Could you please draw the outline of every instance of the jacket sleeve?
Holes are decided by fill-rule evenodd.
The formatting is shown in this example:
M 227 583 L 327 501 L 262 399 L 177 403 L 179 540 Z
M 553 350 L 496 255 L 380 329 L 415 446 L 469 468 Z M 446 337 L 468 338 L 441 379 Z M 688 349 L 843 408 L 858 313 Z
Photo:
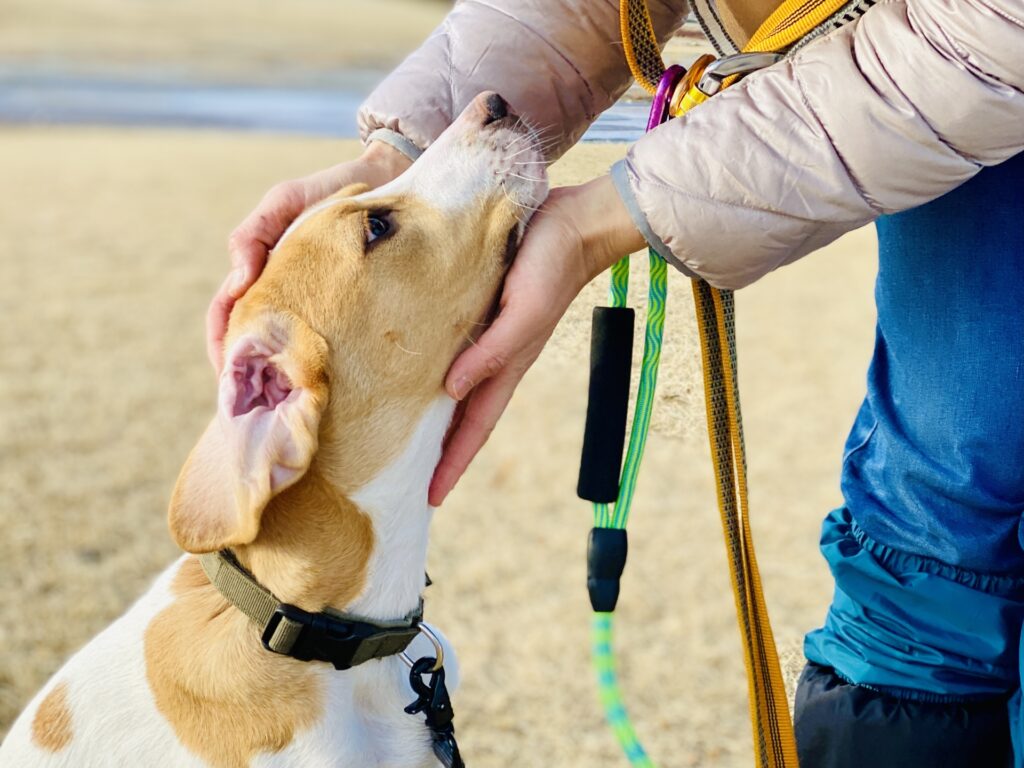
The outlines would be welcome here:
M 883 214 L 904 210 L 934 199 L 974 176 L 984 166 L 997 164 L 1024 149 L 1024 2 L 1020 0 L 895 0 L 873 7 L 856 23 L 811 44 L 783 62 L 758 73 L 641 139 L 612 171 L 617 188 L 652 247 L 686 273 L 699 275 L 720 288 L 739 288 Z
M 458 115 L 473 97 L 485 90 L 497 90 L 520 115 L 552 142 L 545 156 L 554 160 L 577 141 L 592 121 L 624 92 L 631 80 L 620 39 L 617 0 L 461 0 L 436 31 L 369 96 L 359 111 L 358 121 L 362 139 L 379 138 L 412 155 L 426 148 Z M 687 10 L 685 0 L 651 0 L 650 9 L 660 42 L 664 43 L 681 22 Z

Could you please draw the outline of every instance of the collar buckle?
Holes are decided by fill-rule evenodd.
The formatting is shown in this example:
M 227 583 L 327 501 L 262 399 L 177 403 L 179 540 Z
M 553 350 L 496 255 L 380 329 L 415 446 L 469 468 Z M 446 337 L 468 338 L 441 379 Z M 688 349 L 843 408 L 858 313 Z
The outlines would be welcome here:
M 324 613 L 310 613 L 290 604 L 282 603 L 277 606 L 264 627 L 262 634 L 262 645 L 269 651 L 303 661 L 327 661 L 338 670 L 346 670 L 371 659 L 377 659 L 402 653 L 419 632 L 419 622 L 415 621 L 407 626 L 383 627 L 366 622 L 336 618 Z

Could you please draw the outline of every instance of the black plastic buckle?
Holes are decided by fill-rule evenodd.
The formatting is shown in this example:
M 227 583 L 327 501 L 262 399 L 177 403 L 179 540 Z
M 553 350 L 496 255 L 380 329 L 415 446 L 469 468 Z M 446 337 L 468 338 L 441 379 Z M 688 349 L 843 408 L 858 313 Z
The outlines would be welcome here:
M 397 654 L 404 650 L 418 634 L 418 626 L 386 628 L 364 622 L 338 619 L 323 613 L 310 613 L 290 604 L 280 604 L 269 619 L 262 635 L 262 643 L 267 650 L 302 661 L 327 661 L 339 670 L 346 670 L 363 661 Z M 279 626 L 285 618 L 303 626 L 289 650 L 275 650 L 270 644 Z M 365 643 L 373 643 L 370 653 L 359 654 Z
M 628 542 L 626 529 L 595 528 L 591 530 L 588 542 L 588 572 L 587 583 L 592 609 L 597 612 L 614 612 L 620 590 L 620 581 L 626 562 L 628 550 Z

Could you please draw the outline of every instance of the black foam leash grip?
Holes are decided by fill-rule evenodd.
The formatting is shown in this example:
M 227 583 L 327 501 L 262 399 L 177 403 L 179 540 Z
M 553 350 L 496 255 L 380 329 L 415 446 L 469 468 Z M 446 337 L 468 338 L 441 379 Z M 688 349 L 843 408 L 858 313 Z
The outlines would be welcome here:
M 629 308 L 595 307 L 593 312 L 588 403 L 577 493 L 580 498 L 597 503 L 612 503 L 617 501 L 626 430 L 633 342 L 634 311 Z

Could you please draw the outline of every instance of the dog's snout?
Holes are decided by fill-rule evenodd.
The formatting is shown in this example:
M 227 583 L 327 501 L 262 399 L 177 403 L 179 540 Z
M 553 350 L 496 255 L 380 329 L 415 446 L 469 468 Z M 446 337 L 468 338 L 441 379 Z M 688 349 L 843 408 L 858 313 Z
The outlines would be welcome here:
M 487 96 L 485 104 L 486 115 L 484 126 L 508 116 L 508 104 L 498 93 L 492 93 Z

